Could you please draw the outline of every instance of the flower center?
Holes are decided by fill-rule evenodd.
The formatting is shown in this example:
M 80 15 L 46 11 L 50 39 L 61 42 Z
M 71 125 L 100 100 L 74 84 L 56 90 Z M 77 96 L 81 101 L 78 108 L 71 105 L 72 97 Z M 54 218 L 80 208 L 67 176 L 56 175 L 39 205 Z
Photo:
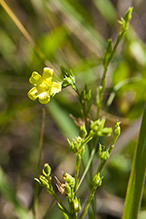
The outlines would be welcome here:
M 50 89 L 50 84 L 43 81 L 43 82 L 39 84 L 38 89 L 41 91 L 46 91 Z

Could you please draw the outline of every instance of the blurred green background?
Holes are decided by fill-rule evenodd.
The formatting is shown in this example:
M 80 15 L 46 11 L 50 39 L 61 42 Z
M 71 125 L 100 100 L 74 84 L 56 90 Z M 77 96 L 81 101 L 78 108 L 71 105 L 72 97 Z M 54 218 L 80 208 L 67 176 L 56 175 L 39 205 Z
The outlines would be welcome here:
M 84 87 L 85 82 L 92 91 L 93 104 L 91 115 L 95 119 L 95 110 L 96 90 L 99 84 L 103 73 L 102 58 L 109 38 L 112 38 L 114 44 L 121 26 L 116 21 L 123 17 L 129 6 L 134 6 L 132 21 L 129 29 L 116 54 L 109 68 L 107 79 L 107 86 L 102 107 L 103 111 L 106 103 L 111 92 L 118 87 L 115 97 L 107 115 L 107 125 L 113 127 L 114 122 L 118 119 L 122 122 L 121 126 L 122 132 L 114 150 L 112 156 L 103 172 L 104 178 L 101 188 L 97 190 L 97 219 L 121 218 L 134 149 L 137 141 L 141 118 L 146 97 L 146 9 L 146 0 L 140 0 L 126 1 L 114 0 L 29 0 L 7 0 L 1 1 L 0 10 L 0 166 L 0 219 L 32 218 L 32 207 L 34 187 L 34 178 L 36 173 L 42 117 L 42 108 L 46 110 L 44 140 L 41 161 L 41 167 L 47 161 L 52 168 L 52 174 L 57 176 L 61 180 L 62 170 L 74 175 L 74 165 L 75 157 L 70 152 L 66 138 L 71 138 L 78 135 L 78 130 L 69 115 L 70 113 L 77 118 L 81 117 L 80 106 L 74 93 L 70 88 L 65 89 L 54 97 L 48 105 L 44 106 L 37 101 L 33 102 L 27 98 L 27 92 L 32 87 L 28 80 L 34 70 L 40 73 L 45 66 L 52 67 L 55 71 L 55 79 L 61 81 L 60 70 L 61 65 L 68 69 L 72 69 L 76 77 L 76 83 L 81 91 Z M 51 196 L 44 190 L 40 190 L 37 218 L 41 219 L 54 218 L 62 218 Z M 146 219 L 146 188 L 142 203 L 142 209 L 139 219 Z M 88 194 L 84 183 L 80 190 L 82 204 L 86 199 Z M 94 167 L 97 167 L 95 158 Z

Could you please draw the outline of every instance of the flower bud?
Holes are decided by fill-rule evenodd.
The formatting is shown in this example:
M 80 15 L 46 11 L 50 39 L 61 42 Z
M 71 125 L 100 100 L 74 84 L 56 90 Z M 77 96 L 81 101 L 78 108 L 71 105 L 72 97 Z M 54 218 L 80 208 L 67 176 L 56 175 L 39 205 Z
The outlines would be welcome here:
M 102 178 L 104 177 L 100 177 L 100 173 L 97 174 L 93 177 L 92 184 L 94 188 L 98 188 L 96 187 L 101 186 L 102 182 Z
M 104 126 L 105 120 L 103 119 L 104 120 L 99 121 L 101 120 L 91 121 L 90 129 L 91 127 L 90 135 L 93 137 L 99 136 L 103 136 L 103 133 L 102 133 Z M 106 130 L 105 134 L 107 132 Z
M 80 212 L 81 208 L 80 200 L 77 199 L 77 196 L 73 201 L 74 205 L 74 208 L 77 213 Z
M 97 154 L 98 158 L 101 159 L 102 158 L 102 154 L 103 150 L 102 146 L 99 142 L 99 146 Z
M 67 182 L 65 185 L 65 192 L 67 196 L 71 196 L 71 188 Z
M 112 128 L 104 127 L 106 128 L 103 128 L 101 132 L 98 133 L 98 136 L 110 136 L 112 132 Z
M 110 157 L 109 151 L 107 150 L 103 152 L 101 158 L 101 159 L 106 160 Z
M 97 154 L 98 158 L 103 160 L 107 160 L 109 158 L 110 154 L 108 149 L 106 150 L 105 151 L 105 146 L 102 147 L 101 143 L 100 145 L 99 143 L 99 148 Z M 103 149 L 103 147 L 104 147 L 104 148 Z
M 113 129 L 113 143 L 114 145 L 116 141 L 120 134 L 120 122 L 116 122 Z
M 104 67 L 108 67 L 107 66 L 109 63 L 109 59 L 112 52 L 112 46 L 113 48 L 112 41 L 113 40 L 109 39 L 108 42 L 107 48 L 104 55 L 103 62 Z
M 43 174 L 48 180 L 50 178 L 51 170 L 51 168 L 48 163 L 45 163 L 44 166 L 43 170 Z
M 125 12 L 124 19 L 127 23 L 128 22 L 131 20 L 132 16 L 133 7 L 130 7 L 126 13 Z
M 85 123 L 82 123 L 84 124 L 80 127 L 79 136 L 83 139 L 86 137 L 87 133 L 85 125 Z
M 60 67 L 61 71 L 63 77 L 62 88 L 64 88 L 68 86 L 72 86 L 73 89 L 76 90 L 75 81 L 75 77 L 72 71 L 73 70 L 69 70 L 69 71 L 62 66 Z
M 90 100 L 91 100 L 91 90 L 88 89 L 87 85 L 87 83 L 81 93 L 81 96 L 80 96 L 82 100 L 82 101 L 87 102 Z
M 80 136 L 78 137 L 75 138 L 77 139 L 73 139 L 72 144 L 69 140 L 70 139 L 67 139 L 68 141 L 70 150 L 75 154 L 79 151 L 81 144 L 81 142 L 82 140 Z
M 73 141 L 72 144 L 68 138 L 67 140 L 69 144 L 69 147 L 71 151 L 71 152 L 75 154 L 76 152 L 76 151 Z
M 48 185 L 48 180 L 42 175 L 40 175 L 39 180 L 40 178 L 41 185 L 47 187 Z
M 66 173 L 64 173 L 62 178 L 64 178 L 62 179 L 70 185 L 70 186 L 74 186 L 75 184 L 75 180 L 70 174 Z
M 82 146 L 80 153 L 81 158 L 84 154 L 85 152 L 85 146 Z

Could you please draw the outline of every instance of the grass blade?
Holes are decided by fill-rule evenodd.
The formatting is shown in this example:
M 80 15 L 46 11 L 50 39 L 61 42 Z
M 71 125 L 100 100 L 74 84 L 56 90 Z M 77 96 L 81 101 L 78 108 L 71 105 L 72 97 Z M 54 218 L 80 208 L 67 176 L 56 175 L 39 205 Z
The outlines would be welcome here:
M 61 131 L 64 135 L 65 136 L 68 138 L 73 138 L 74 136 L 78 136 L 78 130 L 73 121 L 70 117 L 59 105 L 56 101 L 52 99 L 49 104 L 46 105 L 49 111 L 56 122 L 56 123 Z
M 137 219 L 141 202 L 144 184 L 145 179 L 146 165 L 146 107 L 145 105 L 144 112 L 141 126 L 138 143 L 136 148 L 135 151 L 132 167 L 128 186 L 127 191 L 126 197 L 124 210 L 122 219 Z

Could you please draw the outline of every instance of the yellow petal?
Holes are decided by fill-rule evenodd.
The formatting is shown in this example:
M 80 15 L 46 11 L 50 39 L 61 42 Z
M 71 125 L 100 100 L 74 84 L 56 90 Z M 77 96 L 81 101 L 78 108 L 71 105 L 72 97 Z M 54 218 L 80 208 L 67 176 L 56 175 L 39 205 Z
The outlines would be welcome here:
M 35 72 L 33 72 L 29 80 L 30 83 L 34 85 L 36 85 L 41 77 L 41 75 L 39 73 Z
M 47 81 L 51 82 L 54 70 L 50 68 L 46 67 L 43 69 L 43 75 L 42 76 L 45 81 Z M 50 79 L 51 79 L 51 80 L 50 81 Z
M 50 100 L 50 96 L 48 91 L 44 92 L 43 92 L 38 95 L 38 96 L 40 103 L 45 104 L 47 104 Z
M 38 89 L 37 91 L 36 87 L 33 87 L 28 93 L 28 97 L 32 100 L 36 100 L 38 96 Z
M 61 91 L 61 83 L 59 82 L 52 82 L 51 85 L 50 91 L 50 95 L 53 96 L 57 93 Z

